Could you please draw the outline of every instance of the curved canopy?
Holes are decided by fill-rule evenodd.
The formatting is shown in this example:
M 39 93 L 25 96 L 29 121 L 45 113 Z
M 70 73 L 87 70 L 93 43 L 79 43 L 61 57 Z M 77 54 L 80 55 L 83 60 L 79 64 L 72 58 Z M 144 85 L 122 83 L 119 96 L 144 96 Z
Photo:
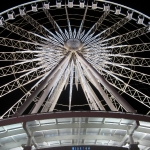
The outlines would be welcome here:
M 132 135 L 133 139 L 135 143 L 139 143 L 138 147 L 141 149 L 148 150 L 150 147 L 149 139 L 150 141 L 150 117 L 148 116 L 139 115 L 127 113 L 109 112 L 88 112 L 70 112 L 52 113 L 36 114 L 24 116 L 15 117 L 15 118 L 4 119 L 0 121 L 0 142 L 1 150 L 9 150 L 7 149 L 16 150 L 22 150 L 27 143 L 27 139 L 32 135 L 32 142 L 33 148 L 58 147 L 62 146 L 85 145 L 117 146 L 118 147 L 128 147 L 130 142 L 129 135 Z

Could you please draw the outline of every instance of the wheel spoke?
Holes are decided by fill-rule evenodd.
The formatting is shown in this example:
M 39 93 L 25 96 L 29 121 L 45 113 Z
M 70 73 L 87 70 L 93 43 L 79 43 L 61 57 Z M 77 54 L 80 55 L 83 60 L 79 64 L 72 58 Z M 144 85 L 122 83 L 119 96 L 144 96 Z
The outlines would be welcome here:
M 61 67 L 64 63 L 67 64 L 69 62 L 71 55 L 70 53 L 66 53 L 68 54 L 59 62 L 55 68 L 53 68 L 53 70 L 49 72 L 48 76 L 47 76 L 40 86 L 38 86 L 38 87 L 33 93 L 26 101 L 23 106 L 20 107 L 16 114 L 16 115 L 18 114 L 22 114 L 25 110 L 31 103 L 35 97 L 39 94 L 39 92 L 43 90 L 50 80 L 51 78 L 52 80 L 52 78 Z
M 117 101 L 113 95 L 105 88 L 103 87 L 105 92 L 109 98 L 112 102 L 115 107 L 116 109 L 117 107 L 117 111 L 126 112 L 125 108 L 119 103 Z
M 132 66 L 139 66 L 146 67 L 150 67 L 150 59 L 148 58 L 133 57 L 122 55 L 123 56 L 119 55 L 121 56 L 117 56 L 113 55 L 115 56 L 111 57 L 111 62 L 113 63 L 117 63 L 121 65 Z
M 20 51 L 21 52 L 17 51 L 19 52 L 0 52 L 0 61 L 25 61 L 30 59 L 34 59 L 35 58 L 34 54 L 35 55 L 33 51 L 31 52 L 24 52 L 24 53 Z
M 119 90 L 125 93 L 141 103 L 149 108 L 150 108 L 150 97 L 149 97 L 136 89 L 129 85 L 119 78 L 114 75 L 110 74 L 107 70 L 103 70 L 106 72 L 105 75 L 104 74 L 106 80 L 112 85 Z
M 28 61 L 20 63 L 15 64 L 13 65 L 2 67 L 0 69 L 0 77 L 2 77 L 15 74 L 20 73 L 21 73 L 25 72 L 30 71 L 37 68 L 36 62 L 39 60 L 35 60 L 35 64 L 34 62 L 33 59 L 32 61 Z M 41 68 L 43 67 L 42 65 Z
M 27 38 L 25 39 L 30 40 L 35 42 L 42 43 L 42 41 L 47 41 L 47 39 L 41 36 L 37 36 L 35 33 L 26 31 L 26 30 L 20 27 L 14 25 L 7 22 L 4 23 L 4 28 L 12 32 L 21 36 L 22 37 Z
M 124 34 L 114 37 L 104 40 L 100 41 L 100 43 L 107 43 L 109 45 L 116 45 L 132 39 L 138 37 L 147 33 L 150 31 L 148 28 L 149 27 L 145 27 L 138 29 Z
M 37 113 L 43 103 L 48 95 L 51 89 L 56 86 L 61 78 L 61 77 L 63 74 L 68 64 L 66 62 L 64 65 L 63 63 L 61 70 L 58 70 L 55 74 L 55 76 L 51 79 L 46 88 L 45 90 L 44 88 L 44 91 L 42 95 L 39 99 L 35 107 L 32 111 L 32 113 Z
M 89 70 L 87 70 L 85 65 L 83 63 L 81 64 L 84 69 L 86 73 L 86 75 L 89 80 L 97 89 L 100 93 L 103 98 L 109 107 L 112 111 L 117 111 L 117 110 L 114 106 L 110 100 L 107 96 L 105 92 L 104 92 L 102 88 L 98 82 Z
M 125 93 L 141 103 L 149 108 L 150 108 L 150 97 L 149 97 L 136 89 L 131 86 L 127 84 L 122 80 L 114 75 L 110 72 L 105 69 L 102 68 L 96 64 L 92 62 L 91 62 L 94 67 L 97 68 L 98 71 L 100 67 L 100 70 L 101 68 L 102 73 L 105 78 L 107 82 L 116 88 L 124 93 Z
M 101 102 L 96 95 L 89 83 L 87 81 L 87 84 L 89 91 L 91 94 L 91 95 L 93 98 L 99 109 L 100 110 L 105 110 L 105 109 Z
M 76 65 L 75 66 L 75 84 L 78 91 L 78 89 L 79 77 L 78 69 Z
M 0 87 L 0 97 L 1 97 L 19 88 L 24 86 L 25 85 L 30 83 L 42 77 L 43 75 L 43 73 L 39 70 L 38 69 L 42 68 L 40 67 L 38 68 L 36 68 L 28 72 L 16 79 Z
M 51 97 L 49 101 L 50 101 L 51 105 L 49 108 L 48 112 L 49 112 L 53 111 L 55 107 L 59 97 L 65 85 L 65 82 L 64 77 L 62 77 L 59 82 Z
M 146 84 L 150 85 L 150 75 L 145 74 L 137 71 L 135 71 L 129 68 L 113 63 L 109 63 L 110 66 L 114 66 L 112 67 L 108 67 L 108 71 L 113 74 L 115 74 L 122 77 L 128 78 L 132 80 L 133 80 Z
M 128 54 L 132 53 L 141 52 L 149 51 L 150 47 L 150 43 L 144 43 L 140 44 L 128 45 L 122 45 L 114 46 L 106 47 L 106 49 L 108 49 L 114 54 Z
M 66 75 L 64 76 L 62 76 L 63 71 L 59 76 L 59 78 L 57 78 L 57 82 L 54 83 L 56 84 L 52 87 L 54 88 L 52 89 L 50 94 L 49 95 L 48 99 L 45 104 L 41 112 L 44 112 L 53 111 L 55 107 L 57 101 L 66 83 L 68 78 L 69 78 L 70 71 L 69 72 L 67 68 L 64 74 Z M 68 69 L 70 70 L 70 68 Z M 65 67 L 66 69 L 66 66 Z
M 111 92 L 119 103 L 124 106 L 127 111 L 130 112 L 134 112 L 135 110 L 131 107 L 133 106 L 130 106 L 126 100 L 114 89 L 105 79 L 106 78 L 102 78 L 104 77 L 99 73 L 98 72 L 95 68 L 93 68 L 83 56 L 78 54 L 77 56 L 80 60 L 82 62 L 88 67 L 89 67 L 89 68 L 93 74 L 101 84 Z M 93 64 L 93 61 L 92 64 L 93 66 L 97 66 L 97 64 Z M 104 70 L 106 69 L 101 68 Z M 99 66 L 98 67 L 99 69 Z
M 87 82 L 85 78 L 82 70 L 80 65 L 78 61 L 76 61 L 79 73 L 80 78 L 79 79 L 84 92 L 88 102 L 91 110 L 98 110 L 98 108 L 96 104 L 93 99 L 93 98 L 90 94 L 90 92 L 88 88 Z
M 67 20 L 69 32 L 69 38 L 72 38 L 72 32 L 69 18 L 67 7 L 66 2 L 65 4 L 65 8 Z
M 77 34 L 77 38 L 79 39 L 82 32 L 82 29 L 84 25 L 85 19 L 87 13 L 88 7 L 88 0 L 87 3 L 86 8 L 84 14 L 84 15 L 82 20 Z
M 88 34 L 92 34 L 96 32 L 96 31 L 105 19 L 109 13 L 109 11 L 104 11 L 103 15 L 99 18 L 99 19 L 90 29 L 85 35 L 84 38 L 85 39 L 90 35 Z
M 105 39 L 112 34 L 114 32 L 127 23 L 127 22 L 130 20 L 126 17 L 122 19 L 107 29 L 103 31 L 100 33 L 100 38 L 101 36 L 103 41 Z
M 70 77 L 70 85 L 69 98 L 69 110 L 71 110 L 71 104 L 72 98 L 73 84 L 74 70 L 74 64 L 73 59 L 71 63 L 71 67 L 70 70 L 71 68 Z
M 19 49 L 23 50 L 27 50 L 32 51 L 30 50 L 36 51 L 37 49 L 37 47 L 41 47 L 43 45 L 41 44 L 30 42 L 22 41 L 6 38 L 0 37 L 0 45 L 10 47 Z
M 50 13 L 47 9 L 43 9 L 44 12 L 48 19 L 52 25 L 55 31 L 58 32 L 63 36 L 64 40 L 66 40 L 66 36 L 65 35 L 61 29 L 56 22 L 55 20 L 54 22 L 54 20 Z
M 62 45 L 60 45 L 60 44 L 64 44 L 63 40 L 61 40 L 62 39 L 52 33 L 52 32 L 45 28 L 45 27 L 43 26 L 44 29 L 45 29 L 45 31 L 47 31 L 47 32 L 49 35 L 46 36 L 49 38 L 53 44 L 57 44 L 58 45 L 59 44 L 59 46 L 62 46 Z M 50 35 L 52 35 L 51 37 Z M 54 36 L 52 37 L 52 36 Z M 55 37 L 53 38 L 53 37 Z
M 4 118 L 13 117 L 13 116 L 17 111 L 20 107 L 20 106 L 24 105 L 23 104 L 26 100 L 32 93 L 37 87 L 45 77 L 46 75 L 40 79 L 34 86 L 32 86 L 30 90 L 25 93 L 14 105 L 1 116 L 1 118 Z
M 30 24 L 40 33 L 41 33 L 43 36 L 48 37 L 49 33 L 44 29 L 42 25 L 41 25 L 35 20 L 30 16 L 27 14 L 22 16 L 29 24 Z

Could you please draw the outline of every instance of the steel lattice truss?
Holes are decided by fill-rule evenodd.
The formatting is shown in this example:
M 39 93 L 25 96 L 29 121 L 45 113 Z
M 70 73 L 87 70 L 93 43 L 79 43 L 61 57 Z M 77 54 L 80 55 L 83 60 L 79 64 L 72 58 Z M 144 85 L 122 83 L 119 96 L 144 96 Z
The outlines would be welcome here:
M 10 13 L 11 16 L 5 21 L 1 16 L 0 25 L 1 23 L 0 42 L 1 47 L 7 49 L 0 52 L 0 61 L 7 65 L 2 65 L 0 69 L 0 77 L 2 80 L 6 77 L 12 77 L 12 80 L 0 85 L 0 97 L 2 98 L 19 89 L 23 90 L 23 94 L 9 110 L 0 117 L 5 118 L 15 115 L 21 115 L 28 107 L 31 103 L 35 103 L 29 113 L 46 112 L 54 111 L 61 94 L 66 87 L 69 87 L 68 105 L 68 110 L 72 109 L 72 96 L 74 85 L 75 85 L 77 89 L 81 86 L 90 109 L 93 110 L 107 110 L 106 106 L 113 111 L 120 111 L 135 112 L 133 107 L 125 100 L 128 95 L 131 100 L 139 103 L 144 106 L 149 113 L 150 103 L 150 99 L 149 95 L 139 88 L 135 87 L 134 83 L 146 86 L 150 86 L 150 75 L 142 68 L 149 69 L 150 65 L 150 59 L 144 57 L 150 48 L 149 37 L 150 26 L 137 19 L 131 17 L 133 16 L 128 11 L 127 15 L 121 14 L 116 8 L 116 12 L 106 5 L 102 8 L 98 6 L 98 12 L 100 17 L 95 17 L 89 28 L 87 25 L 89 15 L 88 13 L 89 9 L 92 10 L 91 6 L 86 5 L 84 9 L 84 13 L 79 15 L 83 16 L 78 26 L 74 25 L 73 19 L 69 13 L 72 8 L 67 4 L 63 4 L 61 8 L 65 13 L 60 16 L 65 16 L 65 19 L 56 19 L 59 15 L 52 15 L 49 9 L 48 4 L 44 3 L 42 9 L 37 10 L 33 9 L 26 12 L 24 9 L 20 9 L 20 14 L 16 16 L 16 21 L 12 17 L 15 13 Z M 48 22 L 43 22 L 35 16 L 40 14 L 44 15 L 42 19 L 46 18 Z M 97 95 L 93 86 L 100 93 L 101 97 Z M 59 25 L 60 21 L 65 21 L 64 26 Z M 8 36 L 4 36 L 3 32 L 9 32 Z M 56 7 L 52 6 L 53 11 L 57 11 Z M 48 28 L 47 24 L 53 28 Z M 76 4 L 76 9 L 79 8 Z

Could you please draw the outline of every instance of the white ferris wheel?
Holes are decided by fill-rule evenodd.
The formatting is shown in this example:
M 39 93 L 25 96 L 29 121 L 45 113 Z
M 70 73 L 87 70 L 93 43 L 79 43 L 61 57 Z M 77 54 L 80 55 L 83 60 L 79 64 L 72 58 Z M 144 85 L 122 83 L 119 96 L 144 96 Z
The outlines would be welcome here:
M 1 64 L 0 69 L 0 80 L 1 78 L 0 93 L 1 100 L 11 106 L 6 112 L 1 115 L 1 119 L 24 114 L 25 112 L 30 114 L 42 112 L 60 111 L 57 108 L 59 99 L 64 90 L 68 88 L 68 95 L 66 109 L 71 111 L 74 106 L 72 103 L 73 92 L 81 87 L 86 99 L 87 104 L 91 110 L 106 110 L 128 112 L 138 112 L 135 105 L 141 105 L 142 110 L 144 108 L 145 114 L 149 114 L 150 102 L 150 92 L 147 90 L 150 85 L 150 76 L 148 72 L 150 65 L 149 53 L 150 45 L 150 32 L 149 17 L 140 12 L 122 5 L 107 1 L 100 0 L 91 2 L 82 0 L 76 2 L 72 0 L 66 1 L 56 0 L 55 3 L 42 0 L 38 0 L 20 5 L 0 13 L 0 60 Z M 61 103 L 63 108 L 63 100 Z

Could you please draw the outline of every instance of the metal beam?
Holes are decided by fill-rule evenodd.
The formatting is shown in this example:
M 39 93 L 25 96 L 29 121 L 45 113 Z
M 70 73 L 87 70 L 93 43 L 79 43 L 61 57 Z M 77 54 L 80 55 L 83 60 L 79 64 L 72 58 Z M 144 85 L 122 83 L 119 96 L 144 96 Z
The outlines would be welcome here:
M 104 76 L 106 81 L 110 84 L 116 88 L 120 91 L 124 92 L 125 93 L 133 98 L 147 107 L 150 108 L 150 97 L 141 92 L 133 87 L 129 85 L 121 79 L 116 76 L 109 73 L 110 72 L 104 69 L 102 70 L 104 71 L 103 74 Z M 114 82 L 110 82 L 109 78 L 110 79 L 112 79 L 110 80 Z M 115 84 L 113 83 L 117 83 L 117 85 Z
M 49 100 L 51 104 L 50 108 L 48 109 L 50 113 L 51 112 L 54 110 L 54 109 L 58 100 L 58 98 L 59 98 L 64 87 L 66 82 L 66 80 L 62 75 L 62 77 L 59 82 L 52 96 Z
M 95 33 L 97 29 L 98 29 L 101 24 L 105 19 L 109 13 L 111 11 L 105 11 L 101 17 L 99 19 L 90 29 L 83 37 L 83 39 L 86 39 L 87 38 L 89 34 L 91 34 Z
M 131 53 L 142 52 L 149 51 L 150 47 L 150 43 L 143 43 L 141 44 L 126 45 L 123 45 L 109 46 L 105 48 L 109 50 L 113 53 L 111 54 L 126 54 Z
M 26 15 L 22 15 L 23 18 L 29 23 L 38 31 L 46 37 L 48 37 L 49 33 L 44 29 L 42 25 L 41 25 L 35 20 L 30 16 L 27 14 Z
M 41 143 L 45 141 L 46 142 L 54 141 L 63 140 L 69 140 L 74 139 L 78 140 L 78 135 L 69 135 L 71 136 L 65 135 L 61 135 L 63 136 L 56 136 L 52 138 L 51 137 L 47 138 L 41 137 L 43 138 L 36 138 L 34 139 L 38 142 L 36 143 Z M 97 140 L 95 139 L 100 140 L 112 140 L 112 136 L 100 135 L 80 135 L 80 139 L 91 140 Z M 113 140 L 116 141 L 120 141 L 120 136 L 113 136 Z
M 78 134 L 77 145 L 79 145 L 81 137 L 80 139 L 80 136 L 82 123 L 82 118 L 79 118 L 79 123 L 78 130 Z
M 95 76 L 103 86 L 107 88 L 115 97 L 118 102 L 119 103 L 124 106 L 125 109 L 129 112 L 136 112 L 123 97 L 119 95 L 115 89 L 105 80 L 103 76 L 98 73 L 96 69 L 91 66 L 85 59 L 82 55 L 77 52 L 76 55 L 80 62 L 85 64 L 89 70 L 94 74 L 92 75 L 96 75 Z
M 45 45 L 43 45 L 38 43 L 33 42 L 21 41 L 7 38 L 1 37 L 0 38 L 0 45 L 19 49 L 26 51 L 24 50 L 34 51 L 32 52 L 37 51 L 37 47 L 41 47 Z
M 0 69 L 0 77 L 2 77 L 14 74 L 14 72 L 17 73 L 30 72 L 32 70 L 36 70 L 37 66 L 36 63 L 38 63 L 38 59 L 37 61 L 29 61 L 22 63 L 18 63 L 13 65 L 2 67 Z
M 100 43 L 107 43 L 109 45 L 116 45 L 123 42 L 127 41 L 140 36 L 149 32 L 150 32 L 150 30 L 148 30 L 148 27 L 145 27 L 138 29 L 124 34 L 117 36 L 104 40 L 100 41 Z
M 36 113 L 37 113 L 39 109 L 40 109 L 42 105 L 45 100 L 45 99 L 49 93 L 51 89 L 54 85 L 55 84 L 57 83 L 61 76 L 64 71 L 64 67 L 67 67 L 65 66 L 66 62 L 65 62 L 58 67 L 60 67 L 56 73 L 55 76 L 52 77 L 48 85 L 45 89 L 41 97 L 36 104 L 36 105 L 32 111 L 31 114 Z M 68 59 L 67 63 L 69 61 Z
M 86 7 L 83 18 L 81 23 L 77 34 L 77 38 L 80 39 L 80 35 L 82 31 L 82 29 L 84 25 L 85 18 L 87 13 L 88 7 L 88 0 L 86 6 Z
M 65 3 L 65 8 L 67 20 L 69 32 L 69 37 L 72 38 L 72 32 L 69 18 L 67 7 L 66 2 Z
M 31 146 L 32 142 L 35 148 L 39 148 L 38 147 L 35 140 L 35 138 L 33 136 L 33 134 L 30 130 L 27 124 L 27 122 L 23 122 L 23 128 L 26 133 L 28 138 L 27 141 L 27 146 Z
M 73 88 L 73 84 L 74 70 L 74 61 L 72 59 L 70 70 L 70 84 L 69 97 L 69 110 L 71 110 L 72 94 Z
M 91 94 L 89 90 L 90 90 L 88 87 L 87 80 L 86 80 L 84 75 L 83 72 L 83 71 L 80 64 L 79 63 L 77 59 L 76 63 L 79 71 L 80 78 L 80 82 L 83 89 L 85 95 L 87 99 L 89 106 L 91 109 L 92 110 L 99 110 Z
M 39 93 L 40 91 L 44 89 L 44 88 L 47 84 L 49 81 L 55 74 L 60 68 L 60 66 L 62 66 L 66 60 L 68 60 L 70 57 L 70 53 L 68 53 L 59 63 L 50 73 L 44 80 L 43 82 L 42 80 L 42 82 L 37 88 L 28 98 L 23 105 L 19 108 L 15 114 L 17 116 L 22 114 L 31 103 L 34 99 Z
M 113 62 L 108 63 L 106 62 L 107 65 L 111 67 L 108 68 L 108 72 L 115 75 L 131 79 L 142 83 L 150 85 L 150 75 L 139 72 L 131 69 L 122 65 L 120 65 L 117 63 L 111 63 Z
M 26 85 L 42 77 L 43 75 L 44 77 L 44 73 L 42 72 L 42 68 L 40 67 L 33 69 L 26 73 L 25 73 L 21 76 L 13 80 L 12 81 L 5 84 L 0 87 L 0 97 L 1 97 L 13 91 Z
M 65 34 L 63 32 L 59 26 L 54 20 L 52 16 L 48 10 L 43 8 L 43 10 L 48 19 L 49 20 L 57 34 L 58 31 L 62 36 L 64 39 L 65 41 L 67 39 Z
M 97 89 L 100 93 L 103 98 L 109 107 L 112 111 L 117 111 L 117 110 L 114 106 L 113 104 L 108 97 L 98 82 L 93 75 L 90 70 L 88 70 L 84 63 L 81 63 L 81 66 L 86 70 L 88 78 L 91 82 Z
M 91 94 L 95 101 L 95 102 L 98 106 L 100 110 L 105 110 L 105 109 L 101 102 L 98 98 L 94 91 L 93 90 L 88 82 L 87 83 L 87 84 L 89 88 L 89 90 Z
M 53 111 L 59 97 L 64 87 L 66 82 L 67 82 L 67 79 L 69 76 L 70 71 L 68 71 L 68 68 L 67 69 L 65 68 L 68 67 L 68 63 L 67 61 L 66 63 L 62 69 L 60 74 L 59 75 L 59 76 L 56 81 L 51 91 L 45 104 L 42 110 L 40 111 L 43 112 Z M 64 72 L 65 70 L 65 74 Z
M 129 21 L 130 20 L 126 17 L 122 19 L 110 27 L 100 33 L 100 37 L 103 38 L 100 40 L 103 40 L 107 38 L 109 36 L 114 32 L 117 30 Z
M 126 143 L 129 139 L 130 143 L 130 144 L 134 144 L 134 141 L 132 136 L 135 130 L 140 126 L 139 121 L 135 121 L 134 124 L 129 128 L 127 125 L 127 133 L 124 137 L 119 145 L 121 147 L 126 144 Z
M 132 66 L 139 66 L 146 67 L 150 67 L 150 59 L 148 58 L 141 57 L 143 58 L 139 57 L 133 57 L 125 55 L 119 55 L 121 54 L 117 55 L 117 54 L 112 55 L 114 54 L 111 55 L 110 53 L 109 57 L 111 58 L 111 62 L 114 63 L 116 63 L 116 65 L 119 64 L 117 65 Z
M 40 43 L 42 43 L 42 41 L 47 41 L 44 37 L 40 36 L 41 37 L 37 36 L 36 35 L 36 34 L 32 32 L 28 32 L 28 31 L 20 27 L 14 25 L 7 22 L 4 22 L 4 26 L 3 27 L 8 30 L 12 32 L 21 36 L 22 37 L 26 38 L 28 40 L 34 41 Z

